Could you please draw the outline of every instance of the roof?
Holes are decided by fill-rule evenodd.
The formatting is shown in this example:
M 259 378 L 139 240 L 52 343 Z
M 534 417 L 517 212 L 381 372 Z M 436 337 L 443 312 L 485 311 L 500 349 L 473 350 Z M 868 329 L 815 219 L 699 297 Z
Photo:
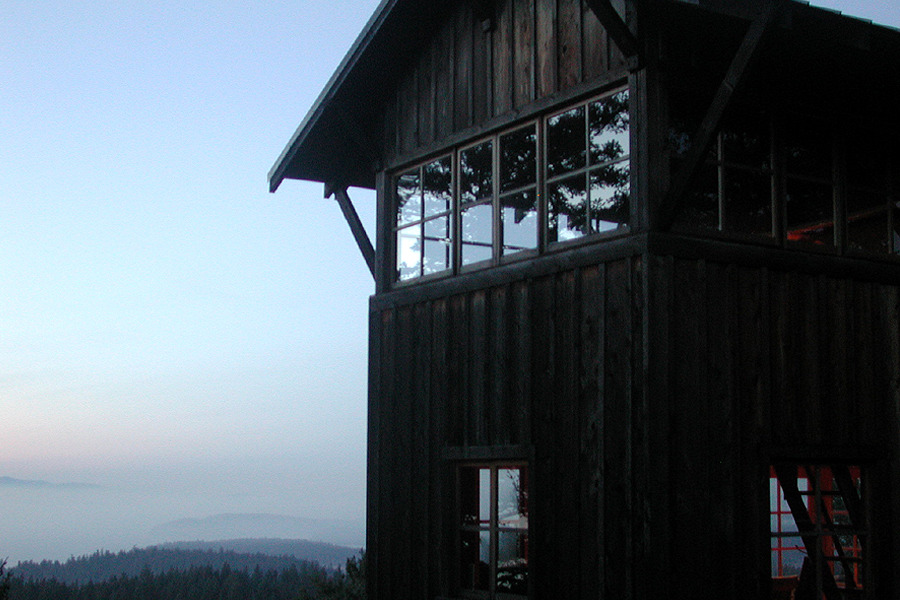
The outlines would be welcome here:
M 406 60 L 413 56 L 432 30 L 433 26 L 456 2 L 436 3 L 408 0 L 383 0 L 380 4 L 303 120 L 269 172 L 269 188 L 273 193 L 285 178 L 330 182 L 337 178 L 345 185 L 374 188 L 376 168 L 369 140 L 360 139 L 361 124 L 376 120 L 380 100 Z M 823 46 L 851 45 L 876 57 L 887 67 L 900 56 L 900 31 L 843 15 L 835 11 L 810 6 L 805 2 L 790 0 L 793 14 L 802 14 L 801 27 L 790 31 L 790 36 L 802 36 L 807 47 L 816 41 Z M 724 15 L 745 20 L 755 17 L 754 3 L 744 0 L 659 0 L 669 10 L 686 14 Z M 831 37 L 838 30 L 841 35 Z

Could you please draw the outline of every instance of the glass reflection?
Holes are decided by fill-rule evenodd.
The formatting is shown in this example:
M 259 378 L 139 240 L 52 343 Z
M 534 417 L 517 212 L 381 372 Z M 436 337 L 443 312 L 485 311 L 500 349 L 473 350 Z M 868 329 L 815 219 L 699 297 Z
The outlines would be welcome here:
M 787 238 L 789 242 L 810 244 L 825 247 L 834 247 L 834 219 L 832 189 L 830 185 L 805 180 L 789 179 L 787 183 L 786 208 L 787 218 Z
M 588 233 L 587 212 L 587 194 L 585 177 L 581 174 L 548 185 L 548 216 L 550 241 L 566 241 L 580 238 Z
M 726 163 L 738 164 L 759 169 L 769 169 L 771 165 L 770 139 L 768 122 L 763 116 L 752 113 L 744 113 L 737 116 L 733 116 L 725 126 L 722 135 L 722 144 L 723 158 Z
M 421 225 L 418 224 L 400 229 L 397 233 L 397 270 L 399 281 L 405 281 L 420 276 L 421 263 L 422 257 L 421 234 Z
M 624 161 L 593 170 L 590 174 L 590 211 L 591 227 L 594 232 L 600 232 L 612 230 L 628 224 L 629 218 L 630 178 L 630 166 L 628 162 Z
M 490 582 L 490 535 L 488 531 L 463 531 L 461 535 L 461 589 L 471 590 L 488 591 Z
M 785 129 L 786 139 L 786 166 L 790 173 L 831 180 L 832 161 L 830 131 L 826 124 L 807 118 L 797 117 L 787 124 Z
M 449 269 L 451 265 L 451 255 L 450 220 L 448 216 L 444 216 L 429 220 L 424 223 L 424 242 L 423 275 L 440 272 Z
M 460 199 L 462 203 L 471 203 L 490 198 L 493 193 L 493 142 L 489 140 L 466 149 L 460 152 Z
M 538 240 L 538 213 L 536 193 L 532 190 L 502 197 L 500 201 L 501 205 L 501 214 L 503 230 L 503 253 L 507 254 L 526 249 L 536 248 Z
M 534 124 L 523 128 L 500 137 L 500 192 L 504 192 L 535 184 L 536 180 L 536 142 L 537 138 Z
M 528 593 L 528 533 L 521 531 L 500 531 L 498 535 L 498 552 L 496 586 L 498 592 L 524 595 Z
M 847 205 L 847 242 L 850 248 L 865 251 L 884 254 L 890 251 L 888 198 L 880 193 L 852 190 L 848 192 Z
M 460 505 L 462 524 L 465 525 L 473 526 L 478 524 L 480 512 L 480 502 L 479 473 L 480 469 L 474 468 L 463 468 L 459 470 Z
M 420 177 L 419 169 L 417 168 L 403 174 L 398 177 L 396 185 L 397 217 L 397 224 L 407 224 L 421 219 L 421 200 Z
M 467 265 L 485 260 L 489 260 L 492 256 L 492 241 L 493 237 L 492 216 L 492 207 L 490 203 L 474 205 L 461 211 L 461 223 L 462 233 L 461 237 L 462 255 L 462 265 Z
M 585 108 L 582 106 L 549 118 L 547 122 L 547 172 L 549 178 L 573 171 L 584 167 L 586 162 L 585 139 Z
M 724 177 L 725 182 L 722 212 L 723 229 L 741 233 L 771 236 L 773 232 L 772 211 L 772 178 L 769 173 L 732 168 L 726 171 Z
M 589 133 L 590 159 L 592 164 L 610 161 L 625 157 L 630 154 L 629 113 L 629 94 L 627 90 L 612 96 L 592 102 L 589 106 Z
M 449 211 L 452 204 L 452 183 L 451 158 L 447 156 L 425 165 L 423 171 L 424 214 L 426 218 L 432 216 Z

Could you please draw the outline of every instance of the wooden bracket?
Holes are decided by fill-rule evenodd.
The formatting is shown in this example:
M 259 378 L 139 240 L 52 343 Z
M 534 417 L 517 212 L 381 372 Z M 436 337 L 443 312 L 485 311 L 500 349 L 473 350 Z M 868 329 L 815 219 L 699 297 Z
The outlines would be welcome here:
M 630 29 L 620 13 L 614 8 L 610 0 L 585 0 L 587 4 L 606 30 L 610 37 L 625 57 L 630 69 L 635 71 L 638 67 L 638 61 L 634 60 L 639 56 L 639 44 L 637 39 Z
M 347 192 L 346 186 L 339 185 L 332 183 L 326 183 L 324 191 L 325 199 L 334 195 L 350 228 L 355 240 L 372 275 L 376 278 L 375 263 L 375 253 L 371 242 Z
M 687 190 L 696 180 L 703 165 L 705 157 L 720 128 L 723 117 L 733 97 L 758 54 L 762 39 L 775 21 L 784 0 L 769 0 L 757 18 L 752 22 L 723 79 L 710 106 L 693 138 L 692 144 L 683 164 L 673 179 L 668 193 L 659 209 L 656 221 L 656 229 L 660 231 L 670 230 Z

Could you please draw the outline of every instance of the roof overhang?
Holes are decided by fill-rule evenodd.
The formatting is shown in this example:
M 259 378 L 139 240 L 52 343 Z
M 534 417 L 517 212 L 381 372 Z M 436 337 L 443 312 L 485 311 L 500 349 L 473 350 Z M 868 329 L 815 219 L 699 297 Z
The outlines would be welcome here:
M 379 168 L 380 131 L 370 131 L 371 124 L 378 122 L 386 94 L 433 30 L 433 26 L 455 3 L 436 3 L 408 0 L 383 0 L 362 31 L 269 172 L 269 188 L 273 193 L 284 179 L 297 179 L 371 188 L 375 187 L 375 174 Z M 900 31 L 793 0 L 785 0 L 789 7 L 778 26 L 777 47 L 784 57 L 799 68 L 807 61 L 809 70 L 826 78 L 834 65 L 839 65 L 846 79 L 856 72 L 860 81 L 897 88 L 893 74 L 900 59 Z M 762 3 L 743 0 L 660 0 L 655 8 L 664 19 L 677 18 L 672 26 L 683 29 L 676 36 L 694 37 L 698 27 L 712 20 L 726 19 L 736 23 L 739 30 L 758 16 Z

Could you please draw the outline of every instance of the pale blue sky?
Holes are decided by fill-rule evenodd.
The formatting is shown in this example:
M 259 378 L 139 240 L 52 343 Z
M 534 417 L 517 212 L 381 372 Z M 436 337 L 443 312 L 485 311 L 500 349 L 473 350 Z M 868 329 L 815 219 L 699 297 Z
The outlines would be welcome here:
M 274 196 L 267 192 L 266 174 L 375 7 L 378 0 L 309 0 L 253 3 L 219 0 L 139 1 L 3 0 L 0 4 L 0 418 L 0 476 L 97 483 L 108 488 L 151 491 L 170 504 L 157 518 L 199 517 L 218 512 L 275 512 L 299 516 L 364 518 L 367 298 L 374 286 L 335 202 L 323 200 L 321 185 L 286 181 Z M 0 557 L 33 558 L 55 543 L 52 534 L 35 530 L 34 504 L 0 520 L 0 541 L 29 536 L 32 545 L 0 550 Z M 816 3 L 891 25 L 900 25 L 900 8 L 894 0 L 858 2 L 832 0 Z M 370 195 L 353 194 L 363 218 L 369 220 L 373 211 Z M 62 556 L 93 550 L 69 545 Z M 30 523 L 27 535 L 15 523 Z

